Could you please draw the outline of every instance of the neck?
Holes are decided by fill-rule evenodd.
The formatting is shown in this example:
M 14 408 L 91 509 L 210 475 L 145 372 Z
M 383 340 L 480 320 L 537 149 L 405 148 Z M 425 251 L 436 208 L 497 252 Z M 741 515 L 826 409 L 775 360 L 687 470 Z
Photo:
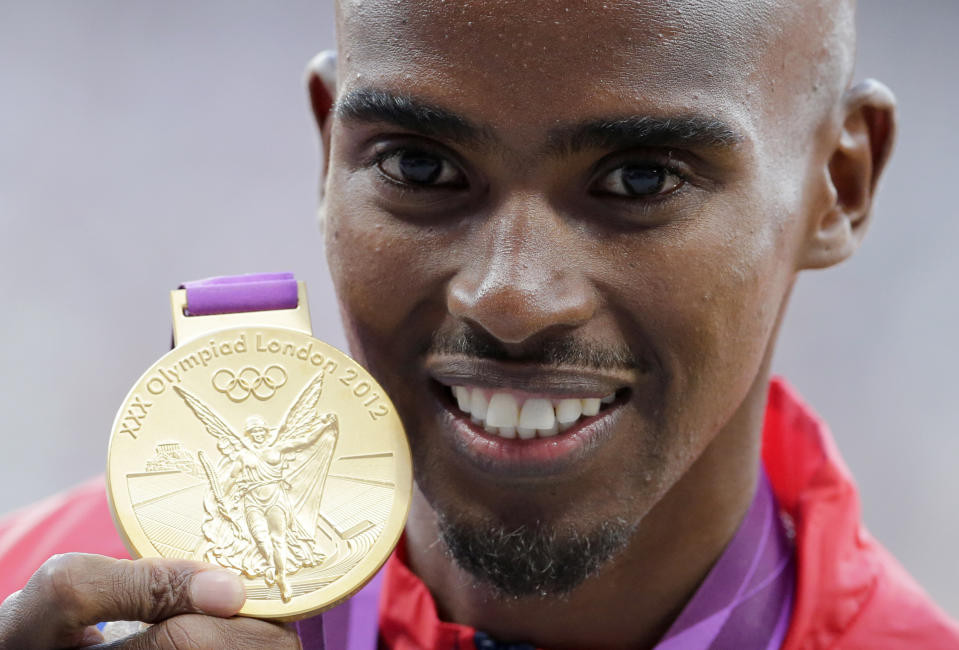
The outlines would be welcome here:
M 440 537 L 435 514 L 420 491 L 415 492 L 407 528 L 409 563 L 433 594 L 442 619 L 472 626 L 502 641 L 525 642 L 555 649 L 588 647 L 617 648 L 652 648 L 669 628 L 735 534 L 753 498 L 758 478 L 761 434 L 768 386 L 769 366 L 768 358 L 739 409 L 685 474 L 646 515 L 625 550 L 565 598 L 500 600 L 455 564 L 436 541 Z

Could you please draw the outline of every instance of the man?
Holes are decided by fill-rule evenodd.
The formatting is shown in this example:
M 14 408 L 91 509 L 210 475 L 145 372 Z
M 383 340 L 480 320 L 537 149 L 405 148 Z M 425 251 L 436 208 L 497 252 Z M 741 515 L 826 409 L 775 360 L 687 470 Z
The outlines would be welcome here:
M 409 432 L 417 483 L 405 539 L 388 568 L 379 622 L 386 647 L 496 647 L 499 642 L 551 648 L 783 647 L 796 648 L 959 648 L 959 631 L 860 526 L 855 490 L 825 430 L 787 387 L 768 378 L 775 339 L 798 271 L 835 265 L 853 254 L 865 231 L 876 185 L 893 143 L 893 95 L 876 81 L 852 85 L 853 19 L 850 2 L 622 2 L 342 0 L 338 6 L 339 49 L 334 76 L 329 56 L 316 61 L 308 83 L 327 156 L 322 211 L 328 258 L 352 352 L 388 390 Z M 252 619 L 227 619 L 243 602 L 239 586 L 220 570 L 174 561 L 119 562 L 95 555 L 51 559 L 0 611 L 0 637 L 11 647 L 67 647 L 99 640 L 95 621 L 129 619 L 159 623 L 123 647 L 299 647 L 294 631 Z M 94 486 L 83 501 L 69 501 L 51 522 L 103 496 Z M 720 608 L 705 602 L 729 591 Z

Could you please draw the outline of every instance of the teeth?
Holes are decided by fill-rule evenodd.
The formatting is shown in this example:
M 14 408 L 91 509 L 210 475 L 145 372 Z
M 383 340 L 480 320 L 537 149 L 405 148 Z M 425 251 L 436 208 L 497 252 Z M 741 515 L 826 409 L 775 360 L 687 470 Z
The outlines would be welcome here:
M 574 426 L 582 418 L 596 415 L 604 405 L 615 401 L 615 393 L 599 398 L 573 398 L 555 399 L 537 398 L 519 399 L 511 393 L 499 392 L 461 386 L 452 387 L 452 394 L 459 408 L 463 413 L 470 414 L 473 422 L 481 426 L 489 433 L 493 433 L 503 438 L 528 440 L 538 437 L 551 437 Z
M 551 437 L 557 435 L 559 431 L 559 427 L 558 423 L 554 421 L 554 423 L 552 427 L 548 429 L 538 429 L 537 432 L 540 437 Z
M 582 414 L 582 400 L 578 399 L 564 399 L 558 402 L 556 409 L 556 419 L 562 425 L 566 425 L 567 427 L 579 419 Z
M 471 413 L 471 398 L 469 389 L 461 386 L 456 386 L 453 390 L 460 410 L 466 413 Z
M 599 398 L 587 398 L 582 400 L 582 411 L 584 416 L 594 416 L 599 412 L 601 401 Z
M 470 392 L 470 406 L 467 412 L 471 414 L 474 422 L 484 421 L 487 417 L 488 405 L 487 398 L 482 390 L 474 388 Z
M 489 407 L 486 416 L 486 423 L 492 426 L 499 427 L 509 427 L 514 428 L 518 425 L 519 409 L 518 402 L 513 395 L 506 393 L 494 393 L 489 403 Z
M 536 429 L 522 427 L 518 427 L 516 431 L 520 439 L 528 440 L 536 437 Z
M 555 425 L 556 419 L 553 407 L 551 401 L 547 399 L 537 398 L 532 398 L 526 400 L 522 407 L 519 418 L 519 427 L 535 430 L 539 429 L 544 430 L 549 430 Z

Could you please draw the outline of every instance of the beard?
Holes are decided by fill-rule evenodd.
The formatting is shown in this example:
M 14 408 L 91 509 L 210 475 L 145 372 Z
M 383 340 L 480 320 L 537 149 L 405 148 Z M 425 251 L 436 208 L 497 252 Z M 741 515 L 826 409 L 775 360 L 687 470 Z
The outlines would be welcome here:
M 448 555 L 478 582 L 491 588 L 497 597 L 515 599 L 527 597 L 552 598 L 565 597 L 587 579 L 600 571 L 602 567 L 627 546 L 637 526 L 621 518 L 603 522 L 590 531 L 582 531 L 569 527 L 554 527 L 538 523 L 509 526 L 494 521 L 476 522 L 460 521 L 440 513 L 438 521 L 440 533 Z

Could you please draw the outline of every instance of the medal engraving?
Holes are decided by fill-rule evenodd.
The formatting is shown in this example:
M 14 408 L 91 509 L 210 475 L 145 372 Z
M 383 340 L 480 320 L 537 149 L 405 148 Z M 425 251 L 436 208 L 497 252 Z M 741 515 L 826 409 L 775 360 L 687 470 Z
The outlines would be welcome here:
M 201 528 L 209 545 L 203 551 L 204 560 L 237 569 L 250 578 L 263 577 L 267 586 L 278 585 L 282 599 L 288 603 L 293 593 L 286 577 L 305 567 L 314 567 L 331 552 L 320 550 L 317 524 L 320 520 L 318 508 L 338 435 L 337 419 L 334 413 L 319 414 L 317 406 L 324 378 L 320 372 L 294 402 L 281 427 L 270 429 L 263 418 L 256 414 L 247 417 L 243 435 L 238 434 L 198 398 L 183 389 L 174 387 L 209 433 L 215 437 L 222 457 L 214 468 L 200 450 L 197 455 L 210 485 L 203 505 L 207 516 Z M 267 385 L 275 395 L 273 385 L 253 382 L 244 396 L 255 395 L 260 386 Z M 326 531 L 321 531 L 327 544 L 335 541 Z M 268 374 L 255 375 L 256 379 L 269 379 Z
M 215 333 L 210 340 L 193 340 L 173 350 L 144 374 L 120 409 L 111 442 L 108 463 L 108 486 L 115 519 L 133 554 L 202 560 L 237 571 L 247 582 L 247 602 L 240 614 L 290 620 L 330 607 L 358 590 L 385 560 L 403 529 L 412 481 L 408 449 L 399 420 L 382 390 L 363 368 L 338 351 L 302 333 L 274 328 L 240 328 Z
M 286 384 L 287 376 L 282 367 L 274 364 L 261 371 L 251 366 L 245 367 L 235 374 L 231 369 L 222 368 L 213 375 L 212 382 L 216 390 L 227 395 L 234 402 L 242 402 L 252 396 L 262 401 L 268 399 L 274 395 L 277 389 Z

